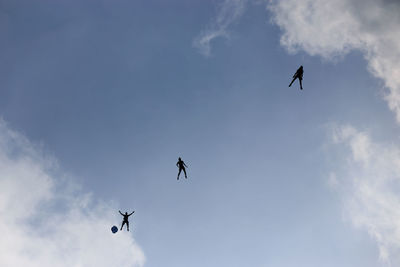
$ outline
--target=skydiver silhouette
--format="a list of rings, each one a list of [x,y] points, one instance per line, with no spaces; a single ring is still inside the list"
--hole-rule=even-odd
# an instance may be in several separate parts
[[[302,83],[303,75],[304,71],[303,70],[303,66],[301,65],[297,70],[295,74],[293,75],[293,79],[289,85],[290,88],[291,86],[296,79],[298,78],[299,80],[300,85],[300,89],[303,90]]]
[[[129,214],[126,211],[125,214],[121,213],[121,211],[118,212],[123,216],[123,220],[120,230],[121,232],[124,225],[125,223],[127,226],[127,231],[129,231],[129,223],[128,219],[130,215],[131,216],[135,211],[133,211],[133,212]]]
[[[185,177],[186,179],[187,177],[185,166],[186,168],[187,166],[184,162],[184,160],[183,162],[179,156],[178,161],[176,164],[176,165],[179,169],[179,171],[177,176],[177,180],[179,180],[179,177],[182,170],[184,171]]]

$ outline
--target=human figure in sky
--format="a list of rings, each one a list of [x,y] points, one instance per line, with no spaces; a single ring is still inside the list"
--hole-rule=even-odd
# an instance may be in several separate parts
[[[177,180],[179,180],[179,177],[182,170],[183,170],[184,174],[185,174],[185,178],[187,178],[186,170],[185,167],[187,167],[187,166],[181,158],[179,156],[178,161],[176,164],[176,165],[179,169],[178,176],[177,175]]]
[[[303,66],[301,65],[293,76],[293,79],[289,85],[289,88],[297,78],[299,79],[300,87],[301,90],[303,90],[302,83],[303,75],[304,71],[303,70]]]
[[[127,231],[129,231],[129,223],[128,219],[130,215],[131,216],[135,211],[133,211],[133,212],[129,214],[126,211],[124,215],[120,210],[119,213],[123,216],[123,220],[120,230],[121,232],[124,225],[125,223],[127,226]]]

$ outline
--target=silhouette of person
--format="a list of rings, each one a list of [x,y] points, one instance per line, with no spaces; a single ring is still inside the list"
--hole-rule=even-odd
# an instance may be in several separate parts
[[[130,215],[131,216],[135,211],[133,211],[133,212],[129,214],[126,211],[125,214],[121,213],[121,211],[118,212],[123,216],[123,220],[120,230],[121,232],[124,225],[125,223],[127,226],[127,231],[129,231],[129,223],[128,219]]]
[[[181,158],[179,156],[178,161],[176,164],[176,165],[179,169],[178,176],[177,175],[177,180],[179,180],[179,177],[182,170],[183,170],[184,174],[185,174],[185,178],[187,178],[186,170],[185,167],[187,167],[187,166]]]
[[[303,66],[301,65],[293,76],[293,79],[289,85],[290,88],[291,86],[296,79],[298,78],[299,80],[300,85],[300,89],[303,90],[302,83],[303,75],[304,71],[303,70]]]

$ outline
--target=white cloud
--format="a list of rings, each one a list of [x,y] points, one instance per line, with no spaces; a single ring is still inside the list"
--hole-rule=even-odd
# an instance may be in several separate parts
[[[302,50],[311,55],[320,56],[325,59],[332,60],[343,57],[352,50],[359,50],[364,54],[367,61],[369,71],[376,77],[381,79],[388,90],[385,97],[389,107],[395,114],[400,124],[400,2],[396,0],[273,0],[267,5],[273,16],[273,22],[277,24],[282,30],[281,44],[292,53]],[[366,230],[376,241],[379,247],[380,258],[390,265],[400,266],[400,147],[389,144],[375,144],[367,133],[361,132],[350,126],[336,128],[332,141],[343,146],[348,149],[339,156],[335,172],[330,174],[328,178],[328,184],[339,192],[343,200],[346,216],[355,226]],[[347,159],[341,162],[342,157]]]
[[[400,2],[395,0],[281,0],[269,2],[268,9],[272,12],[273,20],[283,31],[281,42],[291,53],[302,49],[311,55],[319,55],[326,59],[330,59],[343,56],[350,51],[355,49],[363,52],[368,62],[368,67],[373,75],[381,79],[389,90],[385,97],[391,110],[395,112],[399,124],[400,121]]]
[[[335,173],[331,172],[333,173],[330,173],[328,177],[328,181],[327,181],[329,186],[332,188],[337,188],[339,186],[339,182],[337,178]]]
[[[342,198],[346,217],[358,228],[367,230],[370,235],[376,240],[379,248],[380,258],[390,265],[396,266],[400,266],[400,147],[391,144],[381,145],[373,142],[367,133],[361,132],[350,126],[344,126],[338,128],[334,131],[333,140],[336,146],[342,148],[339,157],[345,160],[335,162],[337,171],[334,173],[336,189]]]
[[[245,4],[247,0],[225,0],[218,9],[217,16],[209,25],[206,29],[201,32],[195,39],[193,43],[194,47],[198,48],[201,53],[206,56],[209,56],[211,52],[211,41],[216,38],[220,37],[224,37],[228,38],[229,34],[227,28],[238,19],[240,18],[243,13],[245,8]]]
[[[54,159],[42,152],[40,148],[31,144],[25,137],[16,132],[9,129],[4,121],[0,121],[0,228],[2,232],[0,240],[0,266],[9,267],[18,267],[22,266],[33,267],[78,267],[143,266],[145,259],[142,251],[130,234],[125,232],[113,235],[110,230],[111,226],[121,220],[116,212],[116,208],[109,203],[95,202],[90,194],[84,194],[75,189],[68,180],[61,176]]]

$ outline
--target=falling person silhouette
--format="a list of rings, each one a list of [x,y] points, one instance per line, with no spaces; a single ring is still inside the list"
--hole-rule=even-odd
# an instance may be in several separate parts
[[[129,231],[129,223],[128,219],[130,215],[131,216],[135,211],[133,211],[133,212],[129,214],[126,211],[125,214],[121,213],[121,211],[118,212],[123,216],[123,220],[120,230],[121,232],[124,225],[125,223],[127,226],[127,231]]]
[[[185,178],[187,178],[186,170],[185,167],[187,167],[187,166],[181,158],[179,156],[178,161],[176,164],[176,165],[179,169],[178,175],[177,176],[177,180],[179,180],[179,177],[182,170],[183,170],[184,174],[185,174]]]
[[[303,90],[302,83],[303,75],[304,71],[303,70],[303,66],[301,65],[293,76],[293,79],[289,85],[290,88],[291,86],[296,79],[298,78],[299,80],[300,85],[300,89]]]

